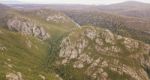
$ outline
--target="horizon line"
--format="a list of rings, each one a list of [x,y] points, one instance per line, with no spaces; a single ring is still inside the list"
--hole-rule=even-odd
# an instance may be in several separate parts
[[[33,2],[35,3],[25,2],[20,2],[20,1],[16,3],[10,3],[0,2],[0,4],[13,5],[32,5],[30,4],[39,5],[96,5],[94,6],[99,5],[110,5],[122,3],[129,2],[136,2],[141,3],[150,4],[149,2],[145,2],[133,0],[128,0],[130,1],[124,1],[115,3],[101,4],[90,4],[86,3],[88,4],[80,3],[37,3]]]

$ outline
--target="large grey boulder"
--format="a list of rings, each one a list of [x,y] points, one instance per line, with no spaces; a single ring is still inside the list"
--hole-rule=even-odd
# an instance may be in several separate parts
[[[20,32],[26,35],[31,35],[40,39],[45,40],[50,37],[48,33],[46,31],[42,26],[36,24],[29,19],[24,17],[15,17],[8,19],[7,25],[9,30],[16,31],[16,32]]]

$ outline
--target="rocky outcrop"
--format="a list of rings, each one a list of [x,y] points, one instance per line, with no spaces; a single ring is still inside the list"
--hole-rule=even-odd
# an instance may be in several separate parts
[[[149,74],[147,70],[150,70],[150,54],[150,45],[144,43],[139,41],[113,34],[113,33],[108,30],[103,29],[99,29],[91,27],[84,27],[73,32],[66,38],[62,41],[59,57],[60,59],[60,65],[71,65],[74,69],[78,70],[82,70],[83,68],[84,72],[83,73],[90,77],[93,80],[114,80],[118,79],[123,80],[121,79],[134,80],[149,80],[148,74],[149,76]],[[111,76],[113,75],[118,75],[116,76]]]
[[[6,74],[6,80],[25,80],[22,78],[22,74],[19,72],[15,73],[10,73]]]
[[[39,73],[39,77],[43,80],[46,80],[45,76],[44,76],[40,74]]]
[[[68,22],[69,18],[63,14],[57,11],[53,10],[42,9],[38,11],[37,10],[36,15],[39,16],[49,22],[62,23]]]
[[[0,45],[0,51],[2,55],[7,51],[7,47],[6,47],[1,44]]]
[[[63,21],[67,20],[66,19],[64,16],[58,15],[54,15],[52,16],[48,16],[46,20],[49,21],[53,21],[57,23],[61,22],[60,21],[63,23],[65,23]]]
[[[20,32],[27,35],[31,35],[40,39],[45,40],[50,37],[50,36],[42,26],[36,24],[29,19],[24,17],[14,17],[9,19],[8,20],[7,25],[9,30],[16,31],[16,32]]]

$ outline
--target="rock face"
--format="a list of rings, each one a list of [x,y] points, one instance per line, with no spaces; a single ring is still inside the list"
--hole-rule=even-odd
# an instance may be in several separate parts
[[[61,48],[59,56],[60,58],[60,65],[72,65],[70,66],[78,71],[83,70],[84,70],[82,73],[90,77],[90,80],[149,80],[148,74],[149,75],[148,71],[150,71],[150,45],[144,43],[139,41],[128,38],[113,34],[113,33],[108,30],[94,28],[92,27],[85,27],[87,28],[82,28],[78,30],[73,32],[67,37],[62,41]],[[78,77],[76,76],[72,74],[72,76]],[[72,73],[74,72],[69,72]]]
[[[6,76],[6,80],[25,80],[22,78],[22,74],[19,72],[15,73],[8,73]]]
[[[57,11],[53,10],[50,10],[42,9],[38,11],[37,11],[36,15],[40,16],[41,17],[47,21],[50,22],[61,23],[65,23],[69,21],[69,18],[63,14]]]
[[[48,33],[46,32],[42,26],[36,24],[30,20],[26,18],[22,17],[15,17],[8,19],[7,25],[9,30],[10,30],[23,33],[24,34],[31,35],[43,40],[45,40],[50,37]]]

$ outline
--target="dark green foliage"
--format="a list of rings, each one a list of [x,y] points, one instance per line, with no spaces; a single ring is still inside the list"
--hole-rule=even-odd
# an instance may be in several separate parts
[[[106,69],[108,74],[110,75],[108,76],[112,79],[110,80],[135,80],[132,78],[128,75],[127,75],[124,73],[121,75],[116,72]]]
[[[50,72],[53,68],[54,69],[56,58],[57,60],[60,48],[60,45],[62,41],[63,38],[69,34],[67,33],[65,33],[57,37],[55,37],[49,40],[48,41],[49,46],[48,53],[46,56],[46,61],[44,62],[45,64],[45,68],[49,71],[50,69]]]
[[[139,29],[143,27],[141,25],[140,28],[138,29],[135,28],[140,25],[138,25],[138,24],[132,26],[133,27],[134,26],[134,28],[130,28],[132,27],[130,26],[128,25],[132,23],[126,23],[124,19],[126,19],[126,18],[110,14],[101,12],[90,12],[86,11],[88,12],[84,11],[65,11],[65,13],[79,24],[82,25],[91,25],[104,28],[111,30],[113,33],[127,37],[130,37],[134,39],[140,40],[149,44],[150,44],[150,36],[149,38],[150,34],[146,32],[142,31],[144,30]]]
[[[71,64],[69,64],[65,65],[63,67],[63,65],[58,68],[55,69],[56,72],[65,80],[92,80],[92,78],[88,76],[83,72],[85,72],[84,69],[77,69],[73,68]]]
[[[0,80],[5,80],[5,74],[3,72],[2,74],[0,70]]]

